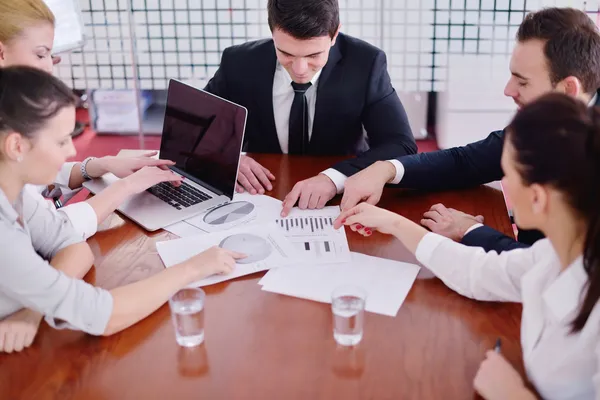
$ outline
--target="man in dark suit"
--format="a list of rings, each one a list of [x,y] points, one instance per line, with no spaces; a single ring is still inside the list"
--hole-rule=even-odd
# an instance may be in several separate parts
[[[268,153],[286,153],[300,155],[348,155],[357,157],[339,163],[318,175],[296,184],[284,202],[285,216],[297,201],[300,208],[322,208],[329,200],[342,191],[347,177],[377,161],[397,156],[416,153],[416,145],[410,129],[405,111],[391,83],[388,73],[385,53],[372,45],[339,32],[339,8],[337,0],[268,0],[269,25],[272,31],[272,39],[255,41],[226,49],[223,54],[220,67],[205,89],[210,92],[246,107],[248,112],[244,149],[249,152]],[[242,156],[238,179],[238,191],[245,190],[255,195],[272,189],[271,181],[276,177],[249,156]]]
[[[520,108],[545,93],[553,91],[561,92],[580,99],[591,106],[600,104],[600,38],[597,27],[583,11],[567,8],[549,8],[528,15],[519,28],[510,66],[511,77],[505,88],[505,95],[511,97]],[[364,200],[374,205],[379,201],[384,185],[391,184],[399,187],[426,190],[446,190],[469,187],[499,180],[504,176],[500,163],[505,132],[501,130],[491,133],[486,139],[462,147],[408,156],[401,156],[391,160],[379,162],[347,179],[342,205],[343,210],[351,207]],[[506,250],[528,246],[542,237],[541,232],[519,231],[519,242],[483,225],[483,218],[472,216],[437,204],[424,214],[421,223],[432,231],[469,245],[500,252]]]

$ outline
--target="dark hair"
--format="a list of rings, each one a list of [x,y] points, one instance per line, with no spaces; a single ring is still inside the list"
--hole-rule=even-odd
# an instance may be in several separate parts
[[[535,183],[550,185],[560,191],[574,211],[588,223],[583,255],[583,263],[588,276],[587,289],[578,314],[572,324],[572,332],[578,332],[583,328],[589,316],[600,297],[600,108],[595,107],[589,108],[581,101],[563,94],[552,93],[543,96],[523,108],[515,117],[507,129],[507,138],[516,150],[516,159],[517,169],[526,185]]]
[[[570,76],[574,76],[580,80],[586,93],[594,93],[600,86],[600,35],[594,22],[585,12],[571,8],[547,8],[527,15],[520,26],[517,33],[517,41],[522,42],[530,40],[541,40],[545,42],[544,49],[550,72],[550,78],[553,85]]]
[[[0,68],[0,134],[9,131],[13,131],[31,139],[35,137],[37,132],[52,118],[64,108],[76,105],[76,98],[70,89],[61,81],[45,71],[29,67],[20,66],[14,67]]]
[[[268,21],[271,31],[278,28],[298,39],[309,39],[328,35],[333,39],[340,25],[338,0],[268,0]]]

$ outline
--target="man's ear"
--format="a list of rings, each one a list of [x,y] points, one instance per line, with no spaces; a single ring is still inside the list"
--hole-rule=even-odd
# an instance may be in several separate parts
[[[583,86],[581,82],[578,78],[573,76],[569,76],[561,81],[557,86],[560,91],[572,97],[577,98],[581,96],[584,92]]]
[[[340,23],[334,36],[332,39],[332,42],[331,46],[333,47],[336,43],[337,38],[339,34],[340,30],[342,26],[342,24]]]

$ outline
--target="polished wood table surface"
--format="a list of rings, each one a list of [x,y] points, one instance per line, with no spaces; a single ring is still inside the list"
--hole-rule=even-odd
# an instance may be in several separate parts
[[[485,353],[501,336],[505,356],[523,373],[519,335],[520,305],[476,302],[459,296],[423,270],[395,318],[366,313],[363,341],[355,348],[339,348],[332,337],[332,317],[329,305],[263,292],[257,283],[264,273],[206,287],[205,344],[195,349],[183,349],[176,344],[168,306],[164,306],[142,322],[112,337],[94,337],[78,332],[53,330],[43,323],[33,346],[20,354],[0,355],[0,399],[243,399],[475,399],[472,382]],[[95,266],[85,279],[90,283],[109,289],[147,277],[163,269],[154,243],[175,237],[165,232],[148,234],[134,224],[115,214],[89,242],[96,257]],[[441,193],[421,193],[392,189],[386,189],[380,205],[418,221],[431,205],[440,202],[468,213],[484,215],[487,224],[510,235],[511,227],[501,193],[488,186],[466,190]],[[296,181],[310,177],[332,165],[336,158],[298,158],[276,155],[255,155],[256,159],[273,172],[277,178],[272,196],[283,199]],[[377,233],[367,239],[347,230],[351,251],[409,262],[414,260],[396,239]]]

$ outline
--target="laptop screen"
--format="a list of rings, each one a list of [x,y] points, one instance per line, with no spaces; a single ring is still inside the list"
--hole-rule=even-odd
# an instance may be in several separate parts
[[[170,80],[161,143],[160,158],[172,160],[176,163],[173,169],[190,179],[207,187],[218,194],[222,194],[233,198],[247,113],[246,109],[208,93],[174,80]]]

